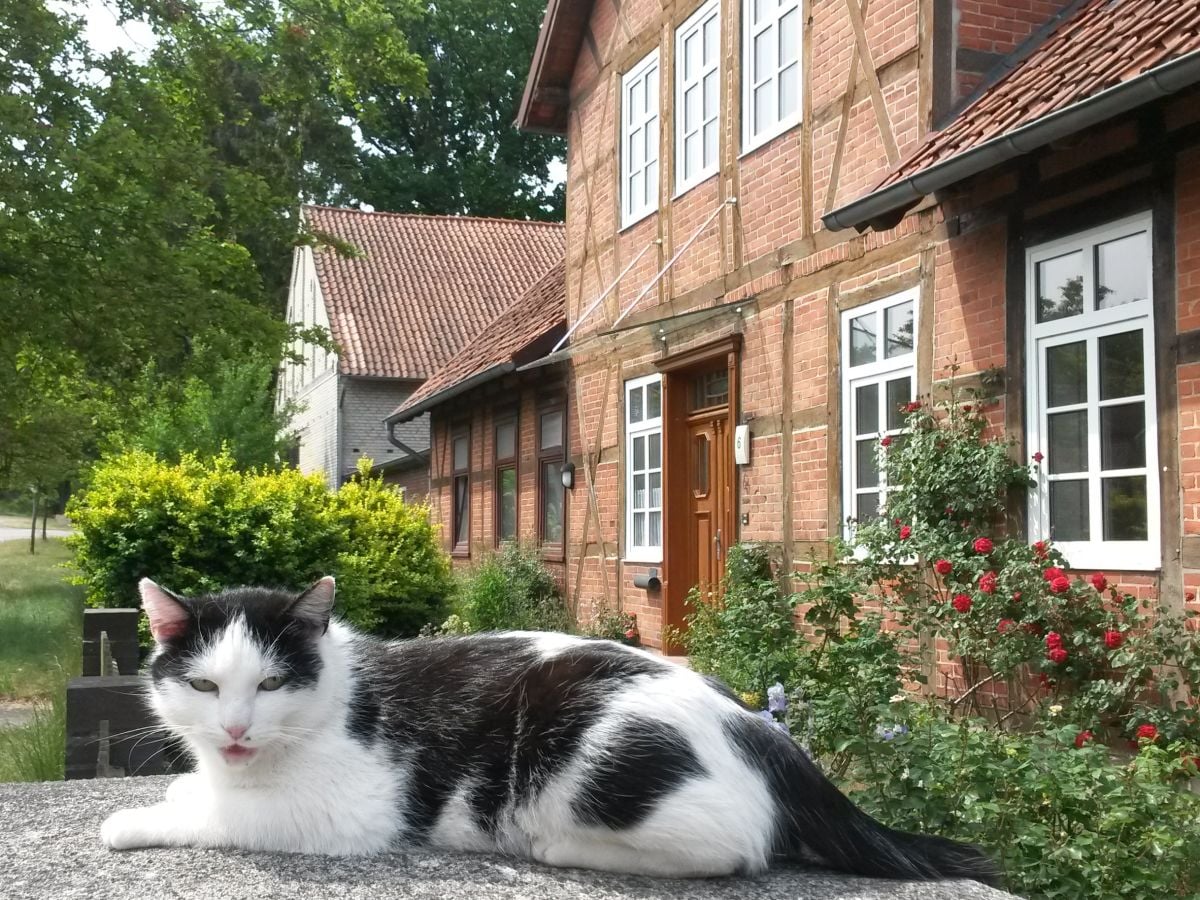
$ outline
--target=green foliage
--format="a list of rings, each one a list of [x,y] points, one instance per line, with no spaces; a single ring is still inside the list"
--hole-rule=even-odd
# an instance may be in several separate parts
[[[78,532],[70,540],[90,605],[121,606],[135,603],[137,580],[146,576],[185,594],[216,590],[233,585],[275,585],[298,590],[327,573],[338,578],[339,611],[359,627],[390,635],[415,634],[424,623],[439,618],[451,589],[448,561],[442,553],[424,507],[406,505],[398,493],[367,477],[331,493],[319,476],[305,476],[294,470],[240,472],[227,454],[205,462],[187,454],[174,466],[140,450],[105,459],[94,469],[88,490],[71,501],[70,514]]]
[[[39,703],[33,707],[31,721],[18,727],[0,728],[0,782],[33,782],[62,780],[65,771],[66,718],[64,680],[52,694],[49,701]]]
[[[770,559],[765,548],[748,545],[730,547],[722,593],[704,595],[694,589],[689,596],[690,611],[685,618],[687,629],[673,638],[685,648],[694,669],[715,675],[736,691],[764,696],[768,687],[776,682],[793,683],[796,669],[798,638],[795,628],[795,597],[784,595],[772,573]]]
[[[631,646],[641,646],[641,639],[636,614],[612,609],[601,602],[594,607],[585,632],[588,636],[614,641]]]
[[[501,550],[487,556],[461,578],[455,612],[457,621],[444,623],[442,632],[459,631],[533,630],[569,632],[573,630],[573,622],[552,575],[543,563],[538,549],[507,543]]]

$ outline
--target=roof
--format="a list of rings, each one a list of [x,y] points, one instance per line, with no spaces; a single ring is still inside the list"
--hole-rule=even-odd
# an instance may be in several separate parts
[[[569,109],[569,88],[592,9],[593,0],[549,0],[543,20],[517,118],[517,125],[523,130],[562,135],[566,134]]]
[[[823,217],[826,225],[834,230],[852,225],[860,227],[912,206],[920,197],[1035,148],[1200,81],[1200,3],[1189,0],[1085,0],[1048,35],[1037,35],[1016,51],[1006,64],[1013,68],[985,90],[942,130],[934,132],[869,194]]]
[[[339,347],[339,371],[345,375],[423,380],[444,366],[460,348],[564,254],[565,238],[562,224],[482,218],[372,212],[306,205],[303,213],[312,231],[327,233],[356,247],[363,255],[352,259],[329,248],[314,251],[315,266],[333,337]]]
[[[534,356],[547,351],[566,326],[565,260],[560,259],[514,303],[499,314],[444,367],[433,375],[388,418],[389,423],[408,421],[444,401],[513,370]]]

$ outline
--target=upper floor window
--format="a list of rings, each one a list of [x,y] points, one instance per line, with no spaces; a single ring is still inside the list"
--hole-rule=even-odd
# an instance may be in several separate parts
[[[716,173],[718,164],[720,18],[718,0],[709,0],[677,29],[675,41],[675,155],[676,191],[680,193]]]
[[[1054,538],[1072,566],[1154,570],[1161,565],[1151,262],[1151,219],[1146,213],[1027,250],[1027,310],[1029,325],[1027,380],[1029,447],[1042,455],[1037,486],[1031,497],[1031,536]]]
[[[743,104],[743,151],[751,150],[799,122],[801,115],[801,39],[802,19],[801,0],[743,0]]]
[[[878,466],[881,443],[894,445],[902,440],[906,405],[915,399],[915,328],[918,291],[913,289],[845,312],[842,317],[843,510],[846,521],[846,537],[850,536],[853,523],[871,520],[884,508],[888,491],[886,475]]]
[[[625,558],[632,561],[647,562],[661,562],[663,557],[662,446],[663,431],[662,408],[662,375],[655,374],[626,382],[625,393],[626,456],[626,527]]]
[[[659,57],[656,49],[624,75],[622,82],[620,166],[622,227],[630,225],[657,209],[658,203],[659,99]]]

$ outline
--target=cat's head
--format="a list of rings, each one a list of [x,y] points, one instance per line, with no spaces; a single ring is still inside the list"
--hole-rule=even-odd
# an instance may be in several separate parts
[[[166,725],[186,740],[200,760],[235,767],[249,766],[312,738],[325,716],[317,697],[323,669],[321,643],[328,627],[335,594],[334,578],[328,576],[301,593],[261,588],[238,588],[192,598],[179,596],[144,578],[138,587],[157,647],[150,667],[152,704]]]

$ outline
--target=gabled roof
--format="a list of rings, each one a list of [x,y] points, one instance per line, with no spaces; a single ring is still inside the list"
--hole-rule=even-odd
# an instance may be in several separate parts
[[[919,147],[867,195],[823,217],[831,231],[852,226],[863,228],[880,220],[886,226],[924,196],[1009,159],[1200,81],[1200,4],[1194,0],[1087,0],[1035,46],[1018,48],[1013,69],[984,91],[941,131],[931,132]]]
[[[528,131],[566,135],[569,109],[569,88],[593,6],[593,0],[548,0],[517,119],[518,128]]]
[[[415,418],[435,406],[476,386],[515,370],[518,366],[549,350],[553,342],[564,332],[566,324],[565,262],[561,259],[532,284],[522,297],[499,314],[444,367],[431,377],[387,418],[389,422],[403,422]]]
[[[339,347],[339,371],[345,375],[423,380],[446,364],[460,348],[564,254],[565,238],[562,224],[481,218],[387,213],[305,205],[303,213],[310,228],[349,243],[362,252],[361,258],[348,258],[327,247],[314,251],[315,266],[333,337]]]

